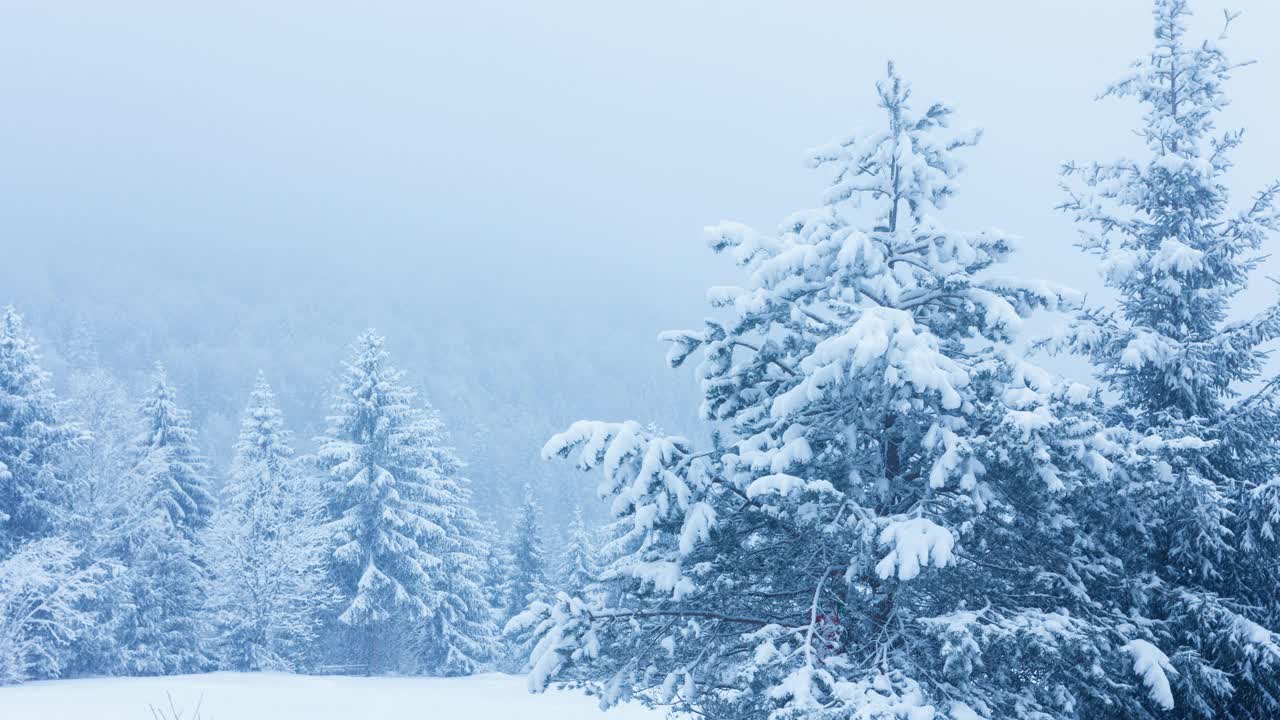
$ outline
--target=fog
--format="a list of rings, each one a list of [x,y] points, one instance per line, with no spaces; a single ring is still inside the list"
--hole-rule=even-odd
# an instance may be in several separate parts
[[[706,287],[735,281],[735,269],[706,249],[700,228],[730,218],[768,231],[788,212],[814,204],[826,178],[804,168],[803,150],[875,119],[873,84],[892,58],[922,98],[944,97],[957,105],[960,121],[985,128],[948,219],[955,226],[995,225],[1025,237],[1015,269],[1098,292],[1093,261],[1077,253],[1070,219],[1058,213],[1057,167],[1063,160],[1102,160],[1137,150],[1136,104],[1092,99],[1149,45],[1149,6],[1140,2],[724,2],[320,2],[116,3],[13,0],[0,16],[0,302],[13,302],[26,316],[56,377],[72,329],[87,323],[106,363],[135,386],[157,360],[164,361],[195,416],[214,465],[225,462],[249,385],[260,367],[275,384],[302,445],[320,428],[346,344],[368,325],[387,333],[389,351],[448,422],[487,513],[504,517],[518,485],[535,478],[547,503],[559,509],[590,496],[592,482],[537,459],[542,438],[579,417],[634,418],[693,433],[697,394],[690,370],[666,370],[657,332],[701,323]],[[1233,180],[1237,201],[1280,172],[1280,131],[1273,122],[1280,53],[1273,49],[1280,5],[1252,0],[1232,4],[1246,14],[1230,36],[1232,54],[1260,62],[1238,73],[1228,119],[1253,117]],[[1222,16],[1202,9],[1196,29],[1215,33]],[[1257,282],[1243,307],[1273,294],[1269,283]]]

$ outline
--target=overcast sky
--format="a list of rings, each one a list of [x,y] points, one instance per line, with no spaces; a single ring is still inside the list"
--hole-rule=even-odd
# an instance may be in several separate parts
[[[650,343],[661,322],[697,323],[705,287],[734,280],[728,264],[705,250],[700,228],[722,219],[742,220],[768,231],[788,212],[815,203],[824,178],[803,168],[802,150],[876,121],[872,85],[893,58],[921,98],[941,96],[957,104],[959,122],[986,128],[948,218],[956,226],[996,225],[1027,238],[1018,268],[1088,289],[1097,287],[1091,263],[1075,253],[1071,225],[1055,211],[1058,162],[1109,158],[1135,148],[1136,107],[1092,98],[1150,46],[1149,4],[1140,0],[813,2],[437,2],[230,0],[197,3],[7,0],[0,12],[0,247],[28,273],[129,297],[141,272],[234,292],[237,265],[250,261],[303,288],[345,274],[423,305],[449,303],[479,318],[511,312],[557,327],[548,309],[568,300],[604,297],[653,324],[636,343]],[[1275,127],[1280,2],[1235,0],[1243,12],[1228,44],[1236,57],[1262,61],[1238,73],[1229,120],[1250,127],[1233,181],[1239,199],[1280,171],[1280,127]],[[1198,1],[1197,29],[1216,34],[1222,17],[1219,4]]]

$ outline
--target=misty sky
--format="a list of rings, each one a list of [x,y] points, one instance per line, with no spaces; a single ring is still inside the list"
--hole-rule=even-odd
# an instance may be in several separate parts
[[[1019,1],[851,3],[440,3],[369,1],[227,1],[195,3],[6,2],[0,29],[0,157],[0,228],[5,246],[38,245],[36,273],[63,274],[68,248],[142,265],[207,281],[205,258],[287,258],[302,275],[389,269],[418,278],[420,299],[495,302],[603,291],[696,310],[702,288],[727,271],[702,248],[700,227],[727,217],[770,228],[787,212],[813,202],[821,179],[802,167],[801,151],[868,120],[870,90],[886,59],[895,59],[920,94],[956,101],[962,119],[988,131],[953,211],[958,221],[995,224],[1028,237],[1028,268],[1078,269],[1078,285],[1094,282],[1071,248],[1070,225],[1052,211],[1060,160],[1106,158],[1133,145],[1123,126],[1135,117],[1133,106],[1090,99],[1148,44],[1148,4],[1097,0],[1048,4]],[[1235,81],[1233,118],[1271,118],[1280,59],[1268,46],[1280,24],[1276,3],[1237,0],[1245,14],[1230,35],[1235,57],[1262,60]],[[1280,168],[1280,131],[1254,121],[1236,178],[1249,189]],[[1221,10],[1199,2],[1198,25],[1216,32]]]
[[[858,2],[436,2],[233,0],[199,3],[6,0],[0,17],[0,280],[26,303],[106,303],[160,317],[190,292],[200,314],[217,315],[222,300],[240,299],[255,312],[285,316],[324,298],[347,308],[335,337],[348,338],[395,307],[427,339],[442,322],[468,325],[498,348],[512,325],[575,336],[589,355],[591,333],[604,326],[624,351],[660,364],[657,331],[700,323],[705,287],[734,282],[734,269],[705,249],[701,227],[726,218],[769,230],[789,212],[816,204],[825,177],[804,168],[802,150],[879,119],[872,86],[892,58],[923,100],[941,96],[957,105],[959,123],[986,128],[947,217],[956,227],[998,226],[1026,238],[1017,270],[1096,290],[1094,263],[1076,253],[1070,220],[1056,212],[1058,163],[1137,153],[1135,104],[1092,99],[1150,44],[1149,2],[1104,0],[1052,3],[1021,0]],[[1280,127],[1275,127],[1280,5],[1269,0],[1235,0],[1243,14],[1228,40],[1234,58],[1260,60],[1237,75],[1227,118],[1250,128],[1232,180],[1237,202],[1280,172]],[[1201,1],[1194,28],[1215,35],[1222,22],[1220,5]],[[1274,291],[1260,280],[1249,295],[1256,302]],[[316,361],[330,368],[342,349]]]
[[[14,0],[5,4],[0,30],[0,157],[0,230],[5,247],[33,243],[41,247],[36,272],[61,273],[67,247],[138,248],[121,261],[202,277],[205,256],[300,258],[299,273],[381,269],[423,277],[422,298],[457,297],[479,302],[524,299],[532,289],[556,294],[603,290],[693,310],[724,265],[703,249],[700,227],[726,217],[769,229],[788,211],[813,203],[822,179],[802,166],[801,151],[869,120],[872,83],[892,57],[921,94],[956,102],[960,120],[987,129],[953,209],[958,222],[991,223],[1028,237],[1028,268],[1080,268],[1078,285],[1093,282],[1070,246],[1070,226],[1052,211],[1058,161],[1109,157],[1133,144],[1124,127],[1137,116],[1133,106],[1090,99],[1150,42],[1146,2],[787,2],[270,2],[154,3]],[[1271,119],[1280,56],[1268,46],[1280,27],[1280,6],[1264,0],[1235,1],[1245,14],[1232,31],[1233,55],[1262,61],[1238,75],[1231,118]],[[1280,168],[1280,130],[1255,119],[1239,161],[1238,188],[1251,189]],[[1199,2],[1198,25],[1215,32],[1221,17],[1216,4]]]

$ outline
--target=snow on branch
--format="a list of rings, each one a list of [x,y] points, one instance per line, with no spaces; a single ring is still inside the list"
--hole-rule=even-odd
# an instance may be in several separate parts
[[[1148,690],[1149,697],[1164,709],[1172,710],[1175,705],[1167,673],[1175,673],[1167,655],[1146,640],[1134,639],[1122,647],[1133,659],[1133,670],[1143,681]]]
[[[953,562],[954,537],[950,531],[926,518],[912,518],[912,519],[893,521],[880,532],[879,540],[882,545],[890,547],[890,552],[875,566],[878,576],[885,579],[896,576],[900,580],[910,580],[918,576],[922,568],[932,565],[941,568]]]

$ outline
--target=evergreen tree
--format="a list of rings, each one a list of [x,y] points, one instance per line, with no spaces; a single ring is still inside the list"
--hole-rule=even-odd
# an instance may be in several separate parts
[[[131,472],[134,458],[132,443],[139,433],[137,417],[131,408],[123,386],[111,373],[100,367],[74,369],[70,377],[66,411],[89,435],[67,458],[70,493],[71,537],[90,557],[103,557],[118,553],[123,523],[137,497],[137,489],[131,485]]]
[[[482,544],[476,539],[480,536],[479,522],[470,508],[468,491],[454,516],[445,558],[447,565],[441,581],[442,596],[441,605],[423,631],[420,659],[423,670],[429,674],[447,676],[468,675],[480,671],[497,657],[499,647],[497,623],[485,589],[485,559]]]
[[[524,486],[524,498],[513,531],[509,553],[512,559],[509,580],[508,599],[506,603],[509,616],[521,612],[533,601],[546,599],[549,594],[540,516],[541,511],[530,484]]]
[[[313,480],[304,475],[292,449],[290,436],[269,385],[260,373],[243,416],[224,499],[213,523],[209,544],[212,581],[210,603],[214,612],[222,661],[230,670],[296,670],[306,659],[331,593],[325,571],[321,497]]]
[[[551,598],[552,594],[548,577],[542,538],[541,511],[530,484],[524,485],[524,498],[513,529],[508,554],[511,560],[507,578],[506,621],[503,632],[511,651],[505,668],[516,673],[527,668],[527,660],[537,638],[528,625],[520,620],[529,607],[540,605]]]
[[[449,510],[445,516],[446,539],[439,548],[444,562],[437,576],[440,580],[440,603],[431,620],[423,627],[419,657],[423,671],[434,675],[451,676],[474,674],[498,656],[498,630],[485,586],[486,570],[486,530],[473,509],[469,481],[462,476],[463,464],[448,445],[443,424],[434,408],[425,402],[422,411],[422,426],[426,432],[425,442],[430,460],[431,494],[435,502]]]
[[[102,364],[94,331],[87,319],[82,315],[75,319],[66,339],[64,356],[73,369],[85,371],[101,368]]]
[[[503,538],[495,523],[485,520],[480,524],[480,533],[482,553],[481,557],[484,570],[483,585],[487,602],[491,609],[494,621],[499,624],[505,622],[508,617],[507,606],[510,596],[510,570],[514,562],[509,550],[507,541]]]
[[[571,595],[582,595],[596,580],[598,575],[596,552],[593,539],[586,526],[581,507],[575,509],[569,529],[567,543],[558,571],[557,583],[560,590]]]
[[[207,575],[201,558],[202,548],[198,533],[206,527],[214,507],[204,472],[205,464],[197,448],[187,412],[178,406],[163,369],[158,366],[151,388],[140,408],[141,435],[135,440],[134,482],[139,492],[135,511],[127,524],[126,557],[130,614],[120,619],[123,668],[130,674],[158,675],[197,671],[207,667],[211,658],[206,643],[207,630],[205,604]]]
[[[1253,196],[1242,211],[1231,210],[1224,178],[1243,132],[1216,130],[1215,121],[1226,104],[1225,85],[1236,66],[1216,42],[1189,42],[1184,25],[1189,12],[1186,0],[1155,1],[1155,48],[1105,94],[1138,99],[1146,109],[1140,133],[1149,149],[1146,159],[1065,168],[1069,200],[1063,205],[1080,222],[1085,248],[1100,258],[1105,280],[1119,298],[1115,305],[1082,311],[1065,340],[1092,360],[1099,379],[1117,397],[1110,414],[1133,458],[1097,517],[1108,526],[1110,551],[1124,564],[1112,587],[1115,611],[1134,618],[1149,643],[1167,657],[1168,676],[1152,689],[1152,703],[1185,717],[1270,718],[1280,714],[1280,587],[1275,564],[1280,516],[1280,409],[1276,380],[1243,397],[1242,388],[1259,380],[1267,354],[1263,345],[1280,335],[1280,306],[1273,304],[1249,319],[1228,322],[1230,306],[1258,264],[1261,243],[1277,229],[1276,184]]]
[[[117,642],[123,633],[121,624],[129,612],[127,553],[131,525],[144,496],[132,471],[132,442],[139,432],[137,419],[121,383],[107,370],[94,364],[74,367],[70,375],[66,411],[89,435],[68,457],[68,476],[71,481],[71,497],[67,537],[82,550],[81,564],[96,564],[103,570],[93,605],[95,631],[78,634],[64,667],[65,674],[118,674],[125,671],[120,661],[124,653]],[[84,350],[87,363],[97,356]]]
[[[205,570],[198,558],[200,550],[172,521],[161,507],[152,504],[150,513],[142,518],[131,541],[127,575],[129,612],[118,620],[122,668],[127,675],[168,675],[203,671],[209,667],[212,657],[206,641],[209,634],[205,601],[207,586]]]
[[[0,312],[0,558],[12,553],[25,541],[50,536],[64,527],[71,490],[64,472],[66,456],[85,438],[80,430],[60,417],[48,374],[40,367],[40,358],[34,342],[25,330],[22,318],[10,305]]]
[[[169,383],[164,368],[157,364],[151,387],[143,402],[140,413],[142,433],[134,442],[135,470],[151,502],[157,504],[168,517],[169,524],[189,540],[193,540],[197,532],[207,527],[213,512],[214,501],[206,476],[206,463],[195,443],[195,432],[191,425],[190,413],[177,405],[175,391]]]
[[[627,515],[611,520],[599,529],[597,560],[597,583],[592,588],[608,607],[619,607],[631,600],[624,597],[628,593],[628,589],[618,582],[604,582],[602,574],[616,563],[636,553],[644,541],[644,529],[636,526],[633,517]]]
[[[575,455],[581,469],[602,468],[614,515],[632,527],[613,547],[623,552],[602,574],[608,590],[603,608],[567,596],[532,608],[512,624],[536,627],[541,638],[533,654],[532,687],[558,680],[586,682],[609,703],[632,697],[722,718],[1015,718],[1116,717],[1140,712],[1147,688],[1133,670],[1136,655],[1149,665],[1140,630],[1095,601],[1089,591],[1105,560],[1073,506],[1110,475],[1112,446],[1094,416],[1097,396],[1029,364],[1015,344],[1021,320],[1038,308],[1074,308],[1076,297],[1047,284],[994,274],[1013,250],[1014,239],[998,231],[960,232],[942,224],[941,206],[955,193],[960,151],[976,142],[977,133],[949,133],[950,108],[940,103],[914,107],[909,89],[891,68],[877,90],[885,124],[811,152],[812,163],[835,173],[821,206],[789,216],[772,237],[731,222],[710,229],[712,249],[730,254],[748,273],[745,287],[716,287],[708,296],[722,314],[700,330],[667,333],[673,366],[701,351],[702,416],[723,431],[706,450],[634,423],[579,422],[547,442],[546,455]]]
[[[62,659],[66,654],[66,646],[84,635],[99,631],[93,613],[86,607],[95,597],[104,573],[102,566],[79,567],[80,551],[65,539],[53,537],[27,542],[10,557],[0,561],[0,686],[20,682],[32,677],[58,677],[63,670]]]
[[[382,337],[370,329],[357,339],[326,435],[320,439],[319,463],[328,480],[326,493],[331,549],[327,563],[341,598],[337,620],[347,640],[343,655],[356,658],[372,672],[400,671],[463,672],[473,668],[483,654],[489,611],[483,602],[474,517],[466,505],[469,493],[456,475],[457,461],[440,443],[440,424],[434,412],[414,406],[414,394],[403,384],[400,373],[388,365]]]

